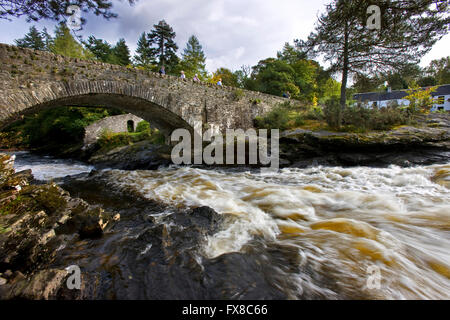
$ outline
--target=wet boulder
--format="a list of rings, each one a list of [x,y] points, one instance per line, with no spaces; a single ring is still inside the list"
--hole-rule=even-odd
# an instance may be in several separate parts
[[[166,145],[155,145],[148,141],[142,141],[132,145],[119,147],[111,150],[106,153],[100,150],[89,159],[89,163],[93,164],[98,168],[110,168],[126,170],[154,170],[161,166],[167,166],[171,164],[171,148]]]
[[[69,193],[53,183],[36,185],[28,184],[33,179],[29,170],[15,173],[13,167],[14,158],[0,153],[0,269],[1,277],[5,283],[2,287],[7,285],[15,279],[11,274],[19,275],[18,281],[23,284],[15,286],[13,290],[0,290],[0,297],[5,299],[14,297],[37,298],[49,298],[54,289],[42,288],[38,285],[41,278],[36,274],[37,270],[44,270],[51,264],[60,248],[65,246],[72,241],[81,238],[97,238],[101,236],[106,226],[119,218],[114,214],[108,214],[96,207],[92,207],[81,199],[72,198]],[[31,281],[37,276],[36,288],[20,281],[21,275]],[[41,296],[35,295],[41,291]]]

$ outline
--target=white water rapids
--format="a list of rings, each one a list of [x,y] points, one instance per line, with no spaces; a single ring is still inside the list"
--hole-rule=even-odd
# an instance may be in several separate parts
[[[386,168],[355,167],[351,168],[329,167],[317,167],[305,169],[283,169],[277,174],[262,175],[255,173],[224,170],[207,170],[187,167],[162,169],[155,171],[137,171],[105,170],[102,174],[107,180],[109,185],[124,192],[132,192],[171,206],[184,207],[208,206],[227,217],[223,230],[208,238],[203,250],[206,257],[215,257],[225,253],[238,251],[255,236],[295,247],[301,252],[302,260],[299,264],[307,263],[319,274],[324,274],[334,279],[341,292],[362,292],[365,297],[388,299],[450,299],[450,164],[420,167],[404,168],[393,166]],[[368,285],[371,274],[368,270],[375,267],[379,270],[380,282],[378,287],[372,288]],[[299,273],[298,283],[313,285],[308,275]],[[331,291],[329,297],[334,298]]]

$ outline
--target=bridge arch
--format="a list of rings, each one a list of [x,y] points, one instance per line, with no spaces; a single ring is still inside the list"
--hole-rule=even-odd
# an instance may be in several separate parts
[[[24,90],[19,93],[10,95],[6,103],[9,105],[8,112],[2,112],[0,126],[3,127],[19,119],[26,114],[36,113],[49,108],[66,106],[85,107],[115,108],[135,115],[149,122],[152,127],[156,127],[168,138],[172,131],[179,128],[183,128],[193,131],[193,126],[183,119],[183,110],[179,109],[165,107],[161,104],[171,105],[164,100],[152,93],[152,89],[144,88],[138,85],[118,83],[111,81],[80,81],[78,82],[55,82],[33,87],[32,90]]]

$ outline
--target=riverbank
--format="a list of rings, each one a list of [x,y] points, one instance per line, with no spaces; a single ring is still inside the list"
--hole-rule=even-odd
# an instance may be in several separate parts
[[[404,167],[415,165],[428,165],[448,162],[450,158],[450,114],[435,114],[423,119],[415,126],[401,126],[388,131],[376,131],[364,133],[355,133],[305,130],[301,129],[286,131],[281,134],[280,144],[281,152],[280,156],[284,161],[285,166],[302,168],[312,165],[370,166],[377,167],[385,167],[393,164]]]
[[[363,133],[334,132],[322,130],[317,131],[302,129],[283,131],[280,136],[280,168],[305,168],[318,165],[351,167],[356,166],[385,167],[396,165],[403,167],[419,165],[446,164],[450,159],[450,114],[435,114],[427,118],[423,118],[417,126],[402,126],[386,131],[376,131]],[[143,141],[132,145],[115,148],[106,152],[97,152],[89,158],[88,162],[100,168],[113,168],[129,170],[144,169],[155,169],[171,165],[171,148],[167,146],[154,145],[147,141]],[[219,166],[204,166],[214,168]]]
[[[308,125],[292,130],[282,131],[280,137],[280,168],[305,168],[318,165],[351,167],[356,166],[386,167],[390,165],[397,165],[403,167],[418,165],[427,165],[447,163],[450,158],[450,113],[433,113],[428,115],[416,116],[414,125],[400,126],[390,130],[362,132],[361,133],[328,131],[321,126],[317,127]],[[31,150],[32,152],[43,155],[49,154],[59,158],[79,160],[94,166],[99,169],[106,168],[112,168],[129,170],[146,169],[154,170],[160,167],[166,167],[172,164],[171,157],[171,147],[157,143],[149,131],[149,139],[141,141],[133,141],[125,139],[106,139],[85,149],[82,144],[74,145],[62,145],[57,149],[47,147]],[[9,151],[22,150],[19,137],[10,133],[5,133],[1,136],[2,145],[12,147]],[[221,167],[213,165],[209,168]]]
[[[52,268],[51,265],[60,248],[72,245],[75,239],[93,239],[101,237],[105,230],[121,217],[111,212],[106,212],[101,208],[92,206],[80,199],[70,197],[69,193],[53,183],[31,184],[34,179],[31,170],[25,170],[15,173],[14,166],[15,156],[0,153],[0,299],[24,298],[31,299],[46,299],[60,295],[56,293],[64,286],[67,273],[64,268]]]

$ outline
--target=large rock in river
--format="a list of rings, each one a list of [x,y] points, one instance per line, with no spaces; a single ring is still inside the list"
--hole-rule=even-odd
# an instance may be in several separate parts
[[[159,145],[153,144],[149,141],[142,141],[134,144],[115,148],[105,153],[100,150],[89,159],[89,162],[93,164],[98,168],[110,168],[126,170],[146,169],[151,170],[156,169],[161,166],[166,166],[171,164],[171,148],[166,145]]]

